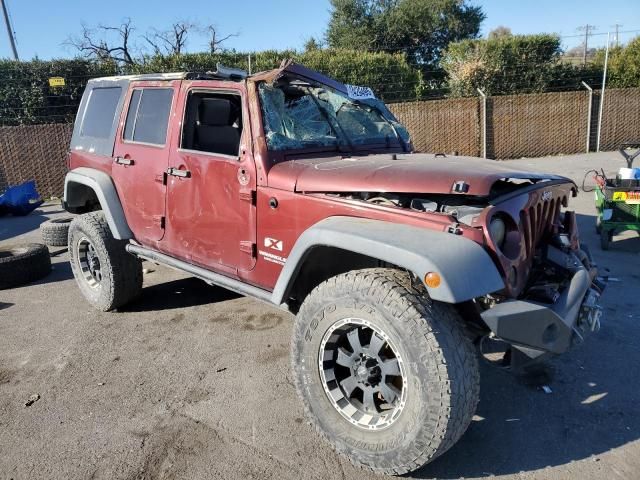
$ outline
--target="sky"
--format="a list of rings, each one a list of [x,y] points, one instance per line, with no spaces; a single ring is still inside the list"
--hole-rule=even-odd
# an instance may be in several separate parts
[[[91,0],[6,0],[16,37],[18,52],[22,60],[37,56],[42,59],[72,57],[76,52],[63,44],[69,36],[79,34],[83,23],[93,27],[99,23],[116,26],[126,17],[130,17],[139,34],[154,28],[165,29],[178,19],[215,25],[222,35],[238,34],[225,43],[225,47],[242,51],[293,48],[301,49],[306,39],[313,37],[322,37],[329,18],[329,0],[260,0],[225,1],[217,0],[153,0],[110,0],[106,2]],[[474,0],[473,4],[482,6],[487,16],[482,29],[483,35],[500,24],[519,34],[553,32],[563,35],[563,45],[569,48],[582,42],[576,27],[587,24],[594,25],[596,34],[591,40],[593,46],[606,44],[606,32],[616,24],[622,25],[621,43],[640,33],[640,0]],[[11,51],[4,25],[0,23],[0,58],[11,57]],[[192,38],[187,45],[188,51],[206,51],[206,38],[201,35]]]

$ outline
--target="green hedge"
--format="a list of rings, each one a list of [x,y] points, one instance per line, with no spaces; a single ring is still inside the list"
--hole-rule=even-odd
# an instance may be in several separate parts
[[[251,69],[253,73],[278,67],[283,59],[290,58],[297,62],[345,83],[369,86],[386,101],[413,100],[420,94],[422,83],[420,72],[410,66],[403,54],[392,54],[381,52],[366,52],[351,50],[322,49],[304,52],[288,51],[267,51],[248,53],[239,53],[231,52],[216,54],[185,54],[178,56],[158,56],[145,59],[144,63],[134,68],[135,72],[198,71],[214,70],[218,61],[224,65],[249,70],[249,55],[251,55]]]
[[[0,125],[32,124],[39,123],[66,123],[73,120],[85,86],[89,78],[116,74],[116,69],[114,65],[96,63],[84,60],[63,60],[45,61],[35,60],[27,62],[0,60]],[[64,77],[65,87],[50,87],[48,79],[52,77]]]
[[[214,54],[207,53],[144,57],[140,64],[125,70],[109,63],[99,63],[81,59],[44,61],[38,60],[23,62],[0,60],[0,125],[72,122],[87,79],[114,74],[214,70],[217,63],[248,70],[250,54],[252,73],[276,68],[283,59],[291,58],[300,63],[345,83],[369,86],[388,103],[447,95],[460,96],[477,96],[476,88],[481,88],[487,95],[581,89],[581,79],[596,87],[600,83],[604,54],[599,52],[594,62],[586,67],[576,66],[562,62],[559,36],[545,34],[502,37],[497,39],[467,40],[450,44],[441,64],[447,75],[433,69],[421,72],[420,67],[411,65],[404,54],[336,49],[315,49],[304,52],[271,50],[251,53],[229,52]],[[613,49],[610,55],[610,87],[640,87],[640,36],[624,47]],[[65,87],[50,87],[48,81],[50,77],[64,77]]]
[[[608,86],[616,88],[640,87],[640,36],[633,38],[625,47],[616,47],[611,49],[609,54],[608,77]],[[595,62],[601,69],[604,65],[604,60],[605,52],[603,48],[597,52]]]
[[[486,95],[543,92],[553,90],[580,90],[582,79],[592,84],[601,76],[601,69],[596,65],[576,66],[561,62],[562,49],[559,36],[552,34],[540,34],[536,35],[514,35],[487,39],[467,40],[450,44],[442,60],[442,64],[448,76],[448,86],[453,96],[470,96],[477,95],[477,88],[482,89]]]
[[[0,125],[7,125],[68,122],[73,121],[87,79],[117,74],[186,71],[214,71],[218,62],[227,66],[248,69],[248,53],[229,52],[218,54],[186,54],[178,56],[157,56],[144,58],[140,64],[126,70],[119,69],[113,64],[98,63],[80,59],[66,60],[16,62],[8,60],[0,60]],[[416,99],[422,85],[420,73],[409,65],[403,55],[342,50],[319,50],[303,53],[292,51],[267,51],[251,53],[252,73],[277,67],[283,59],[292,58],[297,62],[322,72],[343,82],[370,86],[387,101],[411,100]],[[65,87],[49,87],[49,77],[65,77]]]

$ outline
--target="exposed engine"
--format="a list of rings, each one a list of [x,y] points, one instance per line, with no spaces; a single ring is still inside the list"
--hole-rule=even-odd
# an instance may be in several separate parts
[[[376,192],[359,192],[357,193],[340,193],[330,194],[348,199],[364,201],[370,203],[391,207],[403,208],[421,212],[445,214],[456,218],[458,222],[470,225],[471,219],[479,214],[487,205],[487,199],[478,197],[455,195],[446,195],[428,194],[417,196],[413,194],[382,193]]]

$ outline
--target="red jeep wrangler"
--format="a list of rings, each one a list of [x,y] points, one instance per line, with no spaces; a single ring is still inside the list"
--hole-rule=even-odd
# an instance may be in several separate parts
[[[475,411],[479,392],[478,362],[473,342],[488,335],[510,345],[505,360],[517,367],[565,352],[576,339],[599,327],[601,310],[597,303],[604,286],[587,251],[580,247],[574,212],[564,211],[577,186],[568,178],[516,171],[491,161],[438,154],[414,154],[408,133],[368,88],[345,85],[290,62],[273,71],[247,76],[243,71],[223,68],[208,74],[181,73],[102,78],[88,82],[74,127],[65,192],[65,209],[79,214],[68,231],[71,265],[80,290],[96,309],[110,311],[134,299],[142,289],[141,258],[180,269],[205,281],[280,306],[296,315],[291,360],[297,387],[310,421],[333,446],[356,464],[395,475],[414,470],[444,453],[463,435]]]

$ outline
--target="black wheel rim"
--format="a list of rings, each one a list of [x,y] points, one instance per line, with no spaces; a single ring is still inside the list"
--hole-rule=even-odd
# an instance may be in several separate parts
[[[83,278],[91,288],[99,288],[102,281],[102,266],[97,251],[89,239],[84,237],[78,242],[77,249],[77,256]]]
[[[368,430],[387,428],[398,419],[405,405],[408,387],[404,362],[386,334],[366,320],[355,318],[346,318],[335,323],[324,335],[319,352],[319,368],[323,387],[331,404],[344,418],[357,427]]]

